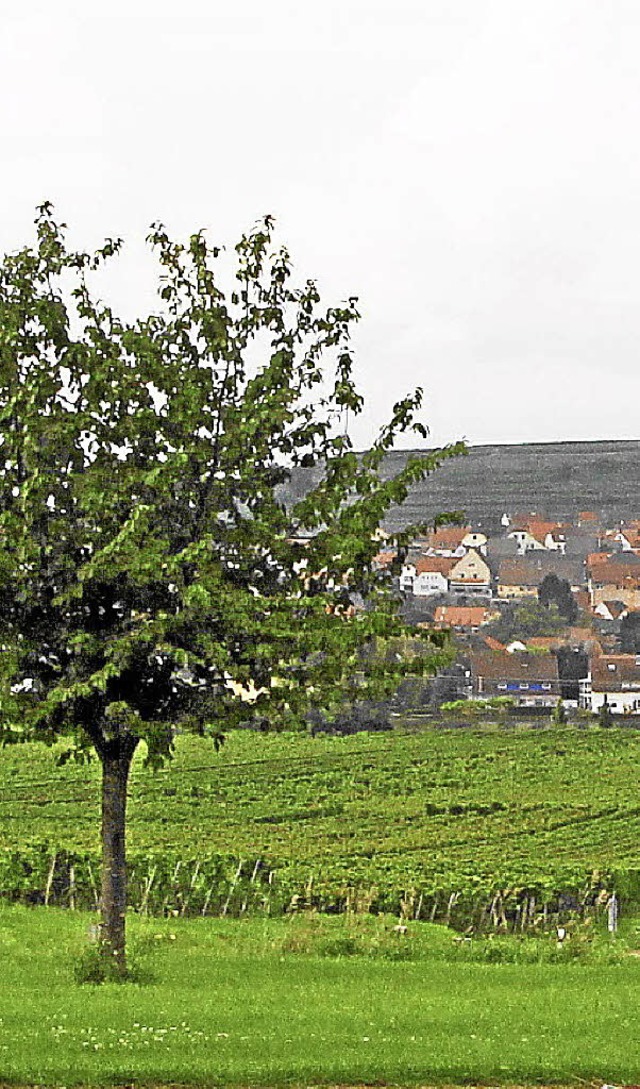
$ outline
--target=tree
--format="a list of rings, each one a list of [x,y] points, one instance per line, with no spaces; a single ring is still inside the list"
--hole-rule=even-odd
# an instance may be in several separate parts
[[[555,573],[549,573],[543,578],[538,591],[538,599],[541,605],[548,607],[554,603],[557,607],[559,612],[568,624],[573,624],[578,617],[578,606],[572,593],[570,584],[567,580],[559,578]]]
[[[589,670],[589,658],[587,653],[584,649],[570,646],[559,646],[554,652],[558,661],[558,669],[562,699],[578,701],[581,681],[587,678]]]
[[[384,481],[378,470],[400,433],[427,431],[416,419],[422,391],[400,400],[371,450],[357,457],[340,421],[363,408],[352,377],[350,330],[359,316],[354,298],[342,306],[323,308],[314,282],[293,287],[287,250],[272,248],[272,221],[267,218],[237,243],[232,286],[224,288],[225,256],[198,232],[186,244],[172,243],[162,225],[154,225],[148,238],[161,266],[158,312],[127,323],[95,296],[94,275],[120,251],[121,240],[109,240],[93,255],[71,249],[48,203],[38,210],[36,244],[4,258],[0,270],[0,478],[0,738],[3,743],[66,738],[59,760],[99,758],[102,770],[102,943],[104,974],[125,977],[126,788],[133,755],[143,743],[147,763],[155,768],[173,756],[176,725],[222,743],[224,732],[248,717],[293,727],[313,706],[334,713],[344,699],[370,699],[389,692],[405,672],[429,671],[449,659],[442,637],[424,632],[424,655],[408,663],[361,656],[362,646],[403,633],[395,596],[385,575],[371,572],[372,532],[390,506],[403,502],[411,485],[465,448],[460,443],[411,458],[395,479]],[[320,481],[288,510],[278,490],[294,466],[322,466]],[[363,595],[368,606],[354,617],[331,607],[346,590]],[[313,536],[306,546],[297,539],[302,528]]]
[[[599,709],[598,716],[599,725],[603,728],[610,728],[613,724],[613,715],[605,693],[604,700]]]
[[[517,639],[524,639],[537,636],[551,636],[557,634],[565,625],[557,607],[554,603],[545,608],[534,598],[528,598],[517,605],[509,604],[503,608],[499,619],[486,626],[486,632],[505,644]]]

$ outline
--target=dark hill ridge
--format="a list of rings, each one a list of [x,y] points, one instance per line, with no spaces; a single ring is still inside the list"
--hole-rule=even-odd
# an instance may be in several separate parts
[[[412,490],[404,505],[391,511],[384,523],[391,529],[398,529],[410,523],[431,520],[442,511],[463,509],[471,522],[492,529],[498,529],[502,513],[535,511],[553,517],[573,517],[581,510],[593,510],[602,516],[606,524],[640,515],[640,440],[613,440],[609,441],[542,443],[515,445],[490,445],[471,447],[468,456],[449,461]],[[287,491],[289,499],[301,494],[318,472],[296,471]],[[387,478],[402,467],[411,451],[394,451],[386,457],[382,474]]]

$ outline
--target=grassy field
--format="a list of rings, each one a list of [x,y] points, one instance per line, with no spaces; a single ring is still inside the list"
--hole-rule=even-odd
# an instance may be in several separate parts
[[[550,937],[539,941],[504,939],[495,963],[486,963],[493,945],[490,941],[459,942],[444,928],[415,922],[401,938],[390,929],[394,919],[301,917],[273,920],[162,920],[131,918],[132,945],[138,949],[142,984],[80,985],[73,978],[92,917],[59,909],[0,907],[0,1081],[22,1084],[59,1085],[161,1082],[258,1085],[353,1083],[422,1084],[444,1082],[505,1084],[543,1082],[627,1083],[640,1080],[639,961],[623,952],[637,937],[634,923],[613,945],[605,935],[583,945],[577,933],[561,951]],[[354,955],[334,955],[341,944]]]
[[[292,893],[310,890],[328,906],[343,902],[348,888],[361,890],[381,910],[395,910],[407,889],[422,897],[423,917],[430,918],[434,904],[442,914],[450,891],[487,896],[496,887],[544,889],[579,888],[592,872],[620,872],[638,866],[640,807],[632,785],[638,779],[640,733],[622,728],[436,730],[419,734],[362,734],[347,738],[234,733],[219,755],[202,739],[181,737],[174,765],[157,773],[144,769],[140,758],[133,769],[128,843],[132,861],[132,901],[137,907],[151,881],[146,903],[150,910],[177,908],[200,912],[215,880],[220,889],[207,903],[215,914],[232,884],[239,860],[244,862],[240,899],[259,860],[259,878],[251,886],[252,900],[266,909],[280,910]],[[43,890],[51,857],[62,849],[85,853],[95,869],[99,862],[98,766],[55,768],[53,752],[34,744],[0,751],[0,887],[7,893],[22,880],[24,889]],[[78,862],[76,877],[79,888],[88,877]]]

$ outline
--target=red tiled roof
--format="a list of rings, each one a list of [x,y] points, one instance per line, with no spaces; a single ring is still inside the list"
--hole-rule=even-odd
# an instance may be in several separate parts
[[[428,556],[417,558],[414,562],[417,574],[421,574],[430,572],[439,573],[446,577],[449,573],[457,561],[455,557]]]
[[[488,619],[488,610],[480,607],[448,606],[444,605],[436,608],[434,616],[434,622],[448,627],[477,627],[483,624]]]
[[[430,532],[427,538],[430,548],[454,549],[459,547],[463,539],[471,530],[471,526],[442,526]]]
[[[640,588],[640,565],[630,565],[623,563],[608,561],[591,565],[590,572],[591,581],[595,584],[603,586],[609,585],[621,587],[623,586]]]
[[[397,555],[395,551],[379,551],[372,559],[372,563],[380,568],[388,567],[393,561]]]

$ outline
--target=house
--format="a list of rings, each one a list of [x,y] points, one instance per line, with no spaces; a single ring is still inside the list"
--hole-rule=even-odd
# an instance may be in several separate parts
[[[541,583],[547,575],[552,574],[568,582],[573,591],[579,590],[585,585],[586,575],[583,564],[579,561],[562,555],[558,552],[546,551],[542,553],[528,554],[516,559],[505,559],[499,563],[496,579],[498,597],[504,599],[527,597],[536,597]]]
[[[509,530],[507,534],[508,539],[515,540],[518,548],[518,552],[521,556],[526,552],[537,550],[545,550],[545,544],[536,537],[533,534],[529,529],[520,527]]]
[[[544,540],[545,547],[549,550],[557,551],[564,555],[585,560],[588,554],[597,550],[599,543],[599,537],[585,528],[572,525],[559,523],[545,535]]]
[[[580,707],[597,712],[606,702],[613,713],[640,715],[640,656],[631,654],[618,654],[614,655],[602,655],[591,658],[589,676],[580,686]]]
[[[397,550],[382,550],[372,557],[371,564],[373,570],[388,570],[396,559],[397,557]]]
[[[456,561],[455,557],[431,556],[420,556],[403,565],[400,577],[400,588],[403,592],[421,596],[427,596],[432,594],[447,593],[448,589],[448,577]]]
[[[491,572],[489,566],[478,552],[471,549],[453,565],[449,573],[449,592],[459,594],[469,594],[490,596],[491,588]]]
[[[466,549],[475,549],[484,554],[486,550],[487,540],[486,535],[479,531],[474,530],[470,530],[463,538],[461,542],[462,546]]]
[[[472,699],[483,699],[505,696],[512,697],[518,706],[529,707],[554,707],[560,699],[560,684],[557,659],[551,654],[544,655],[515,651],[511,653],[486,650],[472,653],[470,657]]]
[[[633,529],[625,529],[624,531],[620,530],[616,537],[620,544],[623,552],[640,550],[640,531]]]
[[[434,615],[434,627],[452,629],[459,632],[477,632],[480,627],[489,621],[491,615],[488,609],[481,606],[469,606],[444,605],[436,607]]]
[[[472,532],[470,526],[452,526],[444,525],[436,528],[429,533],[424,541],[427,553],[448,557],[454,556],[459,557],[463,556],[467,550],[463,540]]]
[[[594,610],[602,603],[608,601],[618,601],[624,604],[628,609],[640,609],[640,563],[635,562],[622,561],[619,556],[605,561],[592,562],[588,569],[588,586],[591,605]],[[633,554],[628,554],[629,561]],[[634,561],[638,558],[634,556]]]

